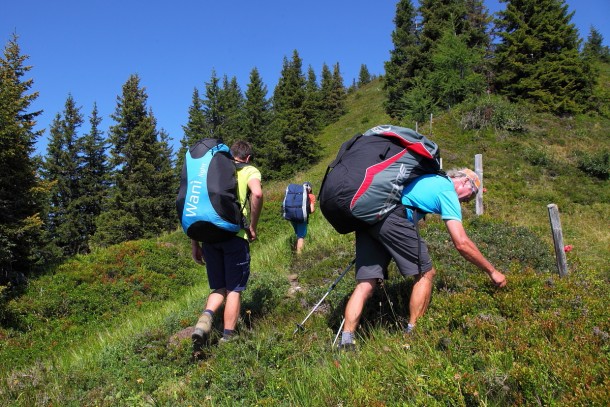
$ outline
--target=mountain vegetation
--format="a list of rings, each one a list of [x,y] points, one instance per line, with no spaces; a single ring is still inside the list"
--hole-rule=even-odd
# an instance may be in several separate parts
[[[505,12],[490,17],[481,0],[421,2],[417,8],[408,0],[398,2],[392,50],[383,76],[371,75],[365,64],[350,89],[344,86],[339,63],[323,66],[319,80],[311,66],[305,70],[297,50],[284,59],[279,81],[270,95],[255,67],[244,93],[235,78],[213,72],[204,89],[194,89],[180,150],[176,156],[169,145],[169,135],[158,125],[140,77],[131,75],[124,85],[107,132],[94,104],[88,122],[71,94],[51,125],[46,156],[33,156],[34,144],[43,132],[34,130],[38,111],[31,110],[33,80],[25,77],[30,71],[15,35],[7,44],[0,62],[0,333],[0,404],[5,405],[312,405],[605,405],[610,397],[608,374],[610,323],[607,317],[610,199],[610,51],[594,27],[582,45],[563,0],[508,0]],[[510,282],[503,291],[492,287],[481,272],[457,255],[439,218],[430,216],[421,226],[438,272],[429,312],[421,319],[416,336],[404,337],[399,327],[407,317],[411,280],[401,278],[394,268],[366,307],[355,353],[339,353],[334,345],[346,302],[354,285],[353,274],[336,281],[354,257],[353,234],[338,235],[319,212],[313,215],[304,255],[295,256],[292,228],[279,215],[286,182],[310,181],[318,189],[328,165],[344,141],[374,126],[389,123],[418,129],[440,145],[445,168],[472,166],[474,154],[484,155],[485,213],[478,217],[469,205],[462,205],[467,233]],[[196,321],[208,291],[205,269],[191,260],[190,245],[175,217],[174,200],[186,148],[202,136],[223,138],[229,144],[239,136],[254,143],[257,166],[264,172],[265,205],[259,224],[259,238],[252,246],[252,278],[244,294],[238,340],[208,347],[201,358],[193,358],[188,330]],[[569,274],[558,278],[546,207],[553,202],[560,208]],[[332,292],[310,318],[305,317],[330,288]]]

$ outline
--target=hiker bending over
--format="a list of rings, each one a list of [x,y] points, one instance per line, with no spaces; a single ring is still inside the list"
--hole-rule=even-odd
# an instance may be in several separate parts
[[[354,348],[354,332],[358,325],[365,303],[371,296],[378,281],[383,279],[391,258],[395,261],[401,274],[405,276],[414,276],[415,280],[409,304],[409,321],[405,331],[410,334],[416,324],[417,319],[425,313],[430,301],[435,271],[425,242],[419,238],[415,224],[427,213],[439,214],[444,222],[455,247],[464,258],[486,272],[495,286],[504,287],[507,282],[505,276],[495,268],[481,253],[476,246],[468,237],[463,227],[460,202],[467,202],[476,196],[481,184],[479,177],[472,170],[464,169],[448,171],[448,178],[442,175],[433,174],[423,175],[404,187],[401,205],[383,220],[363,230],[356,231],[356,276],[357,284],[346,306],[345,313],[345,322],[340,347],[344,349]]]
[[[305,242],[305,238],[307,235],[308,229],[309,215],[306,220],[299,222],[293,220],[291,223],[295,232],[296,236],[296,240],[295,249],[297,255],[301,254],[304,247]],[[307,210],[308,214],[314,213],[315,209],[316,198],[312,191],[312,187],[310,182],[306,182],[302,184],[305,188],[308,196],[307,200],[309,204]]]
[[[206,269],[210,287],[213,291],[209,296],[203,313],[196,324],[192,337],[195,342],[204,343],[210,333],[214,314],[225,301],[224,314],[224,328],[222,341],[228,340],[234,333],[240,313],[241,299],[241,293],[246,287],[250,273],[250,258],[249,241],[255,240],[257,236],[256,231],[259,216],[263,206],[263,194],[261,184],[261,172],[251,164],[253,154],[251,145],[244,141],[236,141],[231,148],[231,152],[236,162],[238,191],[239,200],[245,216],[247,214],[246,201],[249,194],[249,203],[250,223],[246,230],[242,230],[228,240],[218,243],[202,243],[192,240],[192,255],[195,262],[202,263],[204,258],[207,265]]]

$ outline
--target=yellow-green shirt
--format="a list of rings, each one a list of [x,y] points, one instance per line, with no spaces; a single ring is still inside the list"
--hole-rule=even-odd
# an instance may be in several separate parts
[[[248,182],[252,179],[257,179],[262,182],[261,172],[257,168],[251,165],[247,165],[242,168],[237,170],[237,174],[238,194],[240,205],[242,208],[244,216],[247,216],[248,209],[250,209],[246,207],[246,200],[248,189]],[[237,235],[246,239],[247,239],[247,235],[243,229]]]

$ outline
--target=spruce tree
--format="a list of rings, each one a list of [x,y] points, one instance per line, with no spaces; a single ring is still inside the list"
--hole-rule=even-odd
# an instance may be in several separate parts
[[[357,86],[360,87],[369,83],[370,83],[372,79],[369,71],[366,65],[365,64],[361,64]]]
[[[58,249],[62,256],[71,256],[77,253],[85,247],[87,238],[81,229],[81,214],[75,202],[82,192],[80,186],[80,164],[78,136],[78,132],[84,120],[80,110],[72,96],[68,94],[62,115],[58,113],[52,123],[50,130],[50,137],[47,147],[47,152],[43,165],[43,173],[45,180],[49,181],[52,185],[46,230],[48,234],[49,245]]]
[[[191,105],[188,111],[188,121],[186,125],[182,126],[184,133],[183,137],[180,141],[181,147],[178,153],[176,168],[176,175],[179,177],[182,171],[183,166],[187,149],[201,139],[209,136],[209,132],[203,107],[203,102],[199,95],[198,89],[194,88]]]
[[[210,81],[205,83],[205,97],[202,101],[203,105],[203,112],[208,132],[207,137],[222,138],[222,127],[224,119],[223,112],[222,113],[223,107],[221,103],[221,99],[222,89],[220,85],[220,80],[217,76],[215,70],[213,70],[211,76]]]
[[[219,100],[221,109],[222,123],[218,132],[221,139],[229,146],[235,141],[243,138],[243,121],[244,97],[238,84],[236,77],[232,77],[230,81],[225,74],[223,78],[223,85],[220,93]]]
[[[80,230],[83,237],[83,243],[78,252],[90,252],[90,240],[96,230],[96,220],[103,210],[103,203],[109,189],[109,170],[106,152],[106,143],[100,127],[102,120],[98,113],[97,105],[95,102],[89,119],[90,131],[79,139],[80,170],[79,194],[74,201],[74,206],[78,208]]]
[[[384,89],[388,95],[384,105],[385,111],[392,119],[398,119],[402,117],[406,108],[404,96],[413,86],[413,79],[422,68],[422,61],[416,20],[417,14],[411,0],[400,0],[396,7],[396,14],[394,19],[395,29],[391,34],[394,47],[390,52],[390,60],[385,63],[385,74]]]
[[[133,74],[124,85],[122,94],[118,99],[116,110],[112,117],[116,124],[110,127],[109,140],[111,144],[112,186],[107,203],[107,210],[98,217],[96,233],[94,237],[95,242],[104,245],[142,238],[154,237],[175,227],[175,212],[174,205],[177,182],[172,168],[171,149],[168,145],[166,133],[157,131],[155,116],[146,108],[147,96],[144,88],[140,87],[140,78]]]
[[[578,51],[580,42],[577,30],[571,20],[574,13],[568,13],[568,7],[563,0],[509,0],[505,10],[499,12],[496,22],[497,30],[500,40],[495,53],[495,85],[498,91],[513,100],[527,100],[537,105],[539,109],[561,114],[569,114],[579,112],[587,108],[593,87],[593,78],[589,75],[591,67],[586,58],[582,58]]]
[[[345,113],[345,105],[347,94],[342,75],[340,71],[340,66],[338,62],[333,66],[332,82],[331,97],[330,101],[331,115],[332,122],[334,122]]]
[[[23,276],[31,273],[41,255],[40,250],[43,231],[43,223],[39,215],[43,207],[42,185],[37,178],[36,173],[37,168],[36,161],[33,157],[35,141],[42,133],[35,130],[36,120],[41,111],[31,111],[31,105],[38,96],[37,92],[29,93],[34,81],[23,77],[32,69],[25,64],[29,56],[21,54],[17,36],[13,35],[6,45],[3,54],[0,58],[0,174],[0,250],[0,286],[4,286],[9,282],[18,285],[24,282]],[[0,319],[4,316],[0,313]]]
[[[321,75],[320,88],[320,102],[321,116],[322,124],[325,126],[333,122],[333,114],[332,110],[333,106],[333,92],[334,82],[333,75],[328,65],[325,62],[322,67]]]
[[[306,82],[302,70],[302,62],[296,50],[294,50],[292,60],[288,61],[285,57],[279,81],[274,90],[273,99],[274,114],[273,130],[288,153],[282,159],[282,173],[288,175],[314,162],[319,157],[319,146],[315,139],[315,134],[307,133],[307,115],[304,108]]]
[[[589,34],[583,48],[583,53],[586,58],[592,58],[597,59],[604,62],[610,62],[610,48],[603,45],[603,36],[595,27],[591,26]]]
[[[272,119],[272,109],[271,104],[267,97],[268,90],[261,77],[257,68],[253,68],[250,73],[249,80],[245,94],[244,110],[243,114],[244,120],[243,138],[251,144],[253,148],[255,159],[255,165],[262,171],[264,178],[274,178],[274,175],[281,170],[281,159],[283,148],[279,140],[270,130],[270,126]]]

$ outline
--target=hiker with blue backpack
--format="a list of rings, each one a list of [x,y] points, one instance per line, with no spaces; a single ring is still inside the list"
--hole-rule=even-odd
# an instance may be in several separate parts
[[[304,247],[305,241],[308,231],[309,215],[315,211],[316,198],[312,191],[312,186],[310,182],[305,182],[301,185],[297,184],[288,184],[282,206],[282,210],[283,218],[290,221],[296,236],[296,240],[294,248],[296,254],[300,255]]]
[[[463,229],[460,203],[470,201],[479,191],[482,182],[474,172],[465,168],[445,173],[441,168],[440,151],[436,143],[414,130],[392,125],[379,125],[343,143],[336,157],[328,167],[320,189],[320,207],[324,216],[340,234],[355,232],[356,248],[356,286],[346,305],[339,349],[354,349],[354,333],[359,323],[364,305],[371,296],[377,284],[386,278],[389,263],[393,258],[402,276],[413,276],[415,280],[409,303],[409,320],[404,333],[410,333],[429,305],[435,273],[427,246],[419,235],[418,222],[425,214],[439,214],[444,222],[455,247],[464,258],[487,273],[495,286],[505,287],[506,279],[481,253]]]
[[[257,238],[257,225],[263,205],[263,196],[260,171],[251,164],[253,153],[251,145],[244,141],[236,141],[230,149],[219,140],[204,139],[189,150],[185,164],[177,205],[183,228],[191,239],[193,259],[198,263],[205,264],[211,292],[207,299],[204,310],[196,324],[192,336],[195,350],[208,343],[215,312],[224,304],[223,335],[220,341],[230,340],[234,336],[240,314],[241,302],[241,293],[245,290],[250,274],[250,243]],[[249,212],[249,224],[246,218]]]

